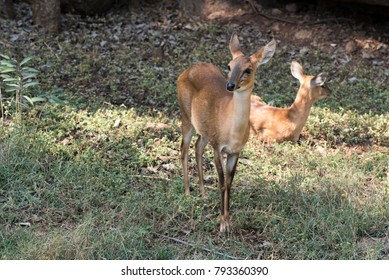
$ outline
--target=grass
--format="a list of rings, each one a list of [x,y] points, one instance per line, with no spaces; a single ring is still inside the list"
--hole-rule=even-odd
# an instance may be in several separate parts
[[[23,132],[2,128],[0,168],[1,229],[0,244],[1,259],[165,259],[188,258],[220,258],[230,255],[240,258],[293,259],[336,259],[383,258],[388,222],[387,153],[371,148],[357,154],[349,147],[333,147],[323,140],[316,144],[305,142],[299,145],[287,143],[279,145],[262,146],[252,140],[243,152],[233,190],[232,210],[235,232],[226,238],[218,235],[218,192],[215,188],[216,175],[207,150],[206,170],[205,177],[211,177],[207,190],[209,197],[203,201],[199,196],[195,177],[192,181],[194,191],[191,197],[184,197],[180,166],[178,161],[179,123],[177,119],[154,117],[139,117],[134,110],[110,106],[91,113],[66,107],[52,107],[46,114],[58,117],[54,120],[44,116],[40,119],[31,119],[31,130]],[[358,246],[358,241],[367,237],[377,241],[365,251]],[[194,247],[177,244],[159,235],[177,238],[197,245]],[[112,128],[117,115],[121,115],[121,127]],[[161,129],[149,125],[162,122],[167,126]],[[204,251],[204,246],[215,253]],[[23,226],[27,221],[31,226]]]
[[[199,39],[195,49],[189,48],[194,39],[191,33],[178,32],[176,36],[185,45],[168,53],[176,60],[145,60],[132,49],[124,46],[102,56],[61,41],[67,37],[42,45],[57,51],[41,57],[42,65],[51,64],[51,70],[43,73],[48,89],[57,86],[66,87],[66,105],[45,104],[24,112],[24,127],[17,129],[9,121],[0,127],[0,259],[222,259],[226,258],[259,259],[388,259],[389,209],[387,79],[382,71],[370,71],[367,65],[330,67],[330,60],[324,56],[313,55],[299,58],[302,63],[322,66],[321,70],[336,73],[329,86],[333,92],[332,96],[315,104],[304,131],[302,142],[264,145],[251,139],[242,153],[233,185],[232,206],[233,232],[227,236],[218,235],[219,192],[216,188],[216,175],[210,149],[206,149],[204,164],[207,198],[199,198],[193,148],[190,163],[192,197],[184,196],[181,166],[179,162],[180,126],[175,89],[176,76],[186,67],[197,60],[209,61],[209,54],[213,53],[212,62],[223,68],[229,56],[227,47],[220,46],[216,51],[206,39]],[[267,101],[273,101],[276,106],[289,106],[297,91],[297,84],[289,73],[290,56],[280,48],[270,63],[259,70],[255,91]],[[212,24],[209,28],[203,27],[198,32],[209,32],[209,40],[216,40],[224,33],[223,26]],[[357,77],[357,83],[348,82],[349,77]]]

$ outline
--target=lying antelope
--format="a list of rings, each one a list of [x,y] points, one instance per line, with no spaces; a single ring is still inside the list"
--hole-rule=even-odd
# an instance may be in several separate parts
[[[217,67],[208,63],[196,63],[184,71],[179,77],[177,82],[178,98],[180,108],[182,124],[181,160],[183,168],[184,178],[185,194],[190,195],[188,169],[188,152],[192,136],[196,130],[199,135],[196,144],[196,159],[199,178],[200,191],[201,195],[205,196],[202,167],[202,157],[206,143],[210,143],[214,151],[214,160],[218,176],[218,184],[221,196],[220,232],[229,231],[230,225],[229,207],[230,191],[239,155],[248,139],[250,128],[249,124],[250,104],[250,98],[254,85],[255,72],[259,65],[268,62],[274,54],[276,45],[274,40],[250,56],[245,56],[240,49],[238,37],[235,32],[231,38],[229,46],[232,58],[228,66],[228,82]],[[227,154],[226,163],[223,167],[223,154]]]
[[[297,141],[306,122],[310,112],[311,108],[315,101],[319,100],[329,95],[330,91],[324,84],[328,76],[323,73],[313,76],[304,75],[302,66],[294,60],[291,64],[291,73],[301,84],[294,102],[289,108],[278,108],[266,105],[262,101],[259,97],[252,95],[251,100],[250,123],[252,133],[258,139],[262,141],[274,141],[278,142],[289,141]]]

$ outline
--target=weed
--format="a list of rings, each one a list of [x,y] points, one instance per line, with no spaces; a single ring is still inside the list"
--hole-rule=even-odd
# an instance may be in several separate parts
[[[22,98],[24,98],[31,103],[34,101],[27,95],[30,87],[36,86],[38,82],[33,80],[36,78],[38,70],[27,66],[27,64],[32,58],[31,56],[27,57],[20,62],[10,57],[3,54],[0,54],[2,58],[0,62],[0,76],[4,85],[5,92],[14,94],[9,102],[10,104],[15,103],[16,121],[19,126],[21,124],[22,104]],[[4,119],[3,103],[3,99],[0,95],[1,100],[2,112],[2,116]]]
[[[33,105],[37,102],[42,102],[63,103],[63,101],[57,97],[63,92],[61,89],[55,89],[52,94],[41,92],[37,96],[31,97],[30,94],[33,88],[40,84],[37,80],[38,70],[27,65],[34,58],[31,56],[26,57],[21,61],[19,62],[15,59],[3,54],[0,54],[1,59],[0,64],[0,78],[2,78],[2,82],[0,85],[0,99],[1,115],[4,123],[6,111],[8,113],[12,106],[12,104],[15,104],[15,122],[17,125],[21,125],[22,117],[22,110],[25,101],[32,105]],[[4,88],[5,93],[11,94],[11,98],[5,99],[1,93],[2,88]],[[7,101],[5,105],[4,101]]]

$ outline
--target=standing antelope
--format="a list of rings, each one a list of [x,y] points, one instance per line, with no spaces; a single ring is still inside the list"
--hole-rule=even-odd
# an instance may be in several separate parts
[[[329,95],[330,91],[324,84],[328,76],[323,73],[313,76],[304,75],[302,66],[294,60],[291,64],[291,73],[301,84],[294,102],[289,108],[277,108],[263,104],[262,100],[258,97],[253,95],[251,98],[250,125],[252,131],[256,138],[262,141],[274,141],[278,142],[289,141],[297,141],[306,122],[310,112],[311,108],[315,101],[319,100]]]
[[[214,160],[218,175],[218,184],[221,194],[220,232],[229,231],[230,226],[229,205],[230,191],[240,151],[248,140],[250,128],[249,124],[250,104],[250,98],[254,85],[255,71],[259,65],[268,62],[275,52],[276,43],[274,39],[251,56],[245,56],[240,49],[238,37],[235,32],[231,38],[229,46],[232,58],[228,66],[228,82],[217,67],[208,63],[196,63],[184,71],[178,78],[177,85],[182,124],[181,160],[183,168],[184,178],[185,194],[189,196],[188,154],[191,138],[196,130],[199,135],[196,144],[196,159],[199,178],[200,191],[201,195],[205,196],[202,167],[202,157],[206,143],[210,143],[214,151]],[[223,153],[228,154],[225,167],[223,165]]]

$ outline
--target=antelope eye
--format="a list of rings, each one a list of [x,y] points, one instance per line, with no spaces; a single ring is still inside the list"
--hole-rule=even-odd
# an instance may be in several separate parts
[[[246,74],[250,74],[252,70],[249,68],[244,71]]]
[[[230,65],[227,65],[228,72],[229,71],[231,71],[231,69]]]

